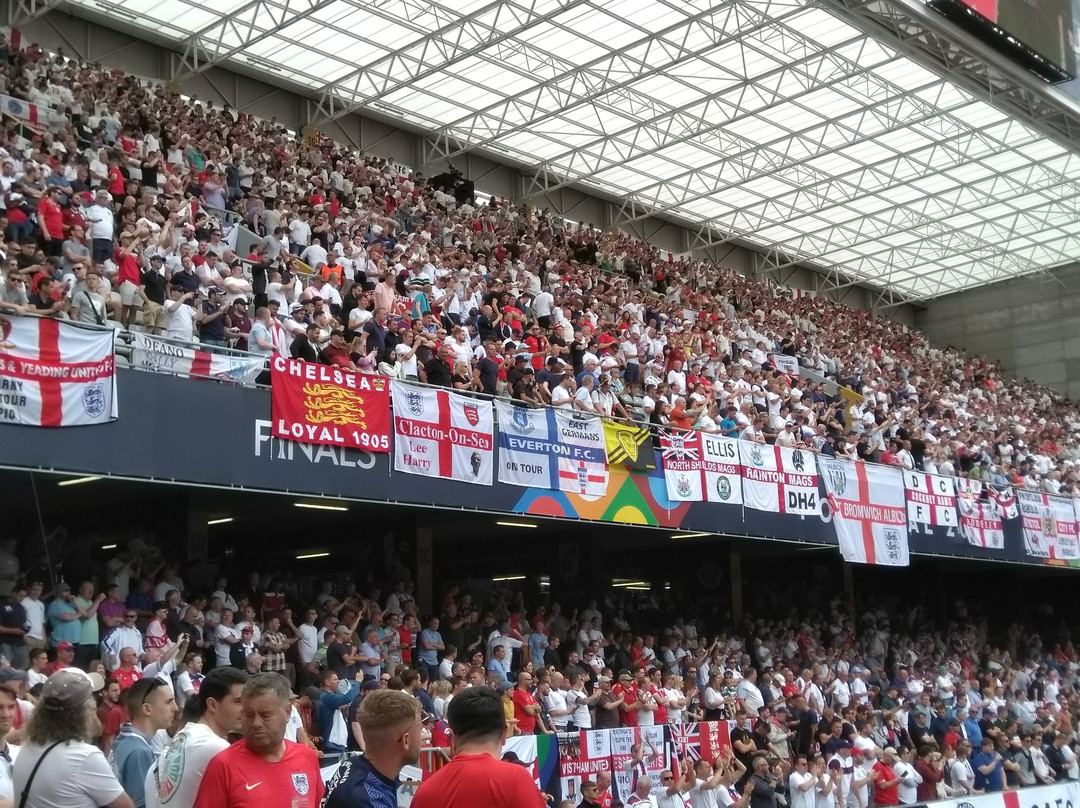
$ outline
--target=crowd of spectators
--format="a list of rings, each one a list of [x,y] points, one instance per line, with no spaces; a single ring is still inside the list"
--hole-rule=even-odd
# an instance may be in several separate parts
[[[654,784],[646,766],[665,765],[667,750],[644,744],[635,748],[628,772],[638,797],[686,794],[695,806],[761,799],[763,791],[791,808],[808,808],[823,799],[855,808],[898,805],[1080,779],[1076,736],[1080,714],[1080,664],[1064,624],[1043,609],[1044,638],[1021,623],[992,626],[981,612],[957,597],[945,619],[931,619],[921,604],[869,597],[860,605],[812,586],[793,599],[761,586],[743,623],[671,617],[694,612],[666,595],[610,590],[606,597],[567,610],[547,599],[528,604],[520,590],[453,586],[442,593],[432,614],[421,614],[409,579],[359,588],[347,579],[297,582],[289,572],[254,574],[238,588],[220,578],[211,592],[195,589],[150,546],[130,546],[103,568],[98,582],[29,581],[37,570],[20,571],[0,606],[0,759],[1,800],[18,794],[29,773],[20,753],[23,745],[40,761],[44,745],[32,719],[41,711],[94,710],[77,728],[90,802],[49,792],[66,805],[159,805],[171,789],[192,789],[177,805],[225,805],[205,800],[197,781],[183,785],[184,756],[205,766],[242,733],[247,747],[214,771],[215,788],[225,789],[250,750],[253,715],[241,698],[268,699],[282,738],[326,760],[361,752],[384,755],[385,721],[402,722],[412,741],[395,753],[416,764],[422,747],[450,749],[455,700],[480,690],[500,704],[502,727],[507,736],[729,720],[731,749],[719,761],[668,771]],[[610,804],[610,771],[581,786],[586,803]],[[42,769],[54,779],[65,756]]]
[[[148,332],[206,347],[285,355],[518,400],[524,405],[566,407],[906,467],[1076,497],[1080,416],[1069,400],[1032,382],[1006,379],[994,362],[929,344],[923,334],[899,323],[816,296],[799,294],[707,261],[671,256],[630,235],[570,223],[548,210],[496,200],[460,200],[392,163],[320,137],[297,137],[280,125],[207,101],[182,97],[158,84],[5,41],[0,46],[0,91],[49,111],[41,128],[7,117],[0,135],[0,227],[4,232],[0,311],[34,313]],[[777,356],[861,393],[862,401],[848,409],[822,385],[782,373]],[[237,221],[258,236],[241,252]]]

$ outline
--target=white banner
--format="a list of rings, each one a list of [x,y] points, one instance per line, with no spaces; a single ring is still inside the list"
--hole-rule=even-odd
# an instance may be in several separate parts
[[[952,478],[915,471],[903,471],[908,517],[910,522],[931,526],[958,527],[955,486]]]
[[[869,463],[824,458],[821,463],[821,471],[828,495],[841,554],[847,562],[905,567],[910,564],[903,474],[896,468]]]
[[[99,424],[115,420],[117,416],[115,365],[113,346],[114,332],[84,328],[66,321],[32,316],[0,316],[0,423],[53,427]]]
[[[395,470],[411,474],[455,480],[480,485],[493,485],[493,415],[490,401],[476,399],[450,392],[396,381],[391,388],[392,395],[395,439],[394,444]]]
[[[960,533],[970,545],[992,549],[1002,549],[1004,545],[1004,535],[1001,507],[996,499],[984,495],[982,481],[964,478],[957,478],[958,495],[957,499],[960,521]]]
[[[783,354],[771,354],[773,365],[783,373],[789,376],[800,377],[800,367],[797,357]]]
[[[743,469],[743,501],[746,506],[758,510],[804,516],[819,515],[817,467],[815,456],[812,452],[739,440],[740,458]]]
[[[589,496],[603,496],[607,490],[608,474],[602,424],[600,417],[581,413],[541,408],[522,407],[503,401],[495,401],[499,417],[499,443],[498,478],[500,482],[534,488],[566,491]]]
[[[140,332],[132,332],[134,337],[132,356],[132,366],[144,370],[251,384],[264,368],[265,358],[238,354],[220,354],[178,345]]]
[[[739,440],[710,434],[702,434],[701,440],[705,495],[707,501],[738,505],[743,504],[742,473],[739,456]]]

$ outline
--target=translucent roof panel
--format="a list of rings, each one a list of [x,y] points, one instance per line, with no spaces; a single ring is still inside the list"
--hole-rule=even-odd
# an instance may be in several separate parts
[[[633,201],[620,225],[658,212],[823,267],[919,300],[1080,259],[1080,236],[1075,201],[1080,192],[1080,157],[807,0],[295,0],[70,0],[92,11],[111,10],[132,25],[176,41],[178,51],[198,53],[203,64],[229,60],[308,86],[320,99],[315,126],[346,112],[370,109],[425,129],[455,152],[486,149],[528,166],[551,182],[615,193]]]

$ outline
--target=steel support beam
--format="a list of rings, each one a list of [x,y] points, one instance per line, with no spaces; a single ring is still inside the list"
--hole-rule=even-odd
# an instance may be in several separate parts
[[[313,125],[318,126],[358,110],[403,87],[443,71],[449,66],[476,55],[499,43],[515,37],[531,27],[551,20],[574,7],[585,4],[589,0],[566,0],[542,13],[538,8],[536,0],[527,3],[514,0],[497,0],[463,16],[443,11],[441,16],[451,21],[417,40],[394,50],[374,61],[321,88]]]
[[[66,0],[7,0],[7,11],[4,24],[9,28],[16,28],[42,16],[51,11],[60,7]]]
[[[900,0],[817,0],[822,6],[831,10],[847,22],[874,37],[898,48],[903,54],[917,63],[939,74],[944,72],[949,80],[1072,151],[1080,152],[1080,113],[1047,94],[1047,85],[1031,76],[1020,77],[1021,68],[1006,69],[992,54],[981,52],[953,24],[929,11],[924,14],[912,11]]]
[[[597,103],[606,96],[617,97],[630,108],[645,111],[670,109],[663,102],[635,90],[633,85],[653,75],[659,75],[690,59],[701,58],[729,38],[751,34],[773,21],[760,12],[735,0],[723,0],[706,9],[654,32],[643,32],[643,36],[620,48],[604,53],[580,65],[567,65],[567,69],[510,98],[501,100],[440,127],[434,135],[436,141],[445,140],[444,154],[449,158],[465,152],[488,147],[507,134],[525,130],[561,116],[584,104]],[[690,34],[699,31],[706,35],[703,44],[691,48],[684,45]],[[612,110],[625,118],[627,111],[613,104]],[[598,141],[605,142],[616,135],[599,133]],[[792,15],[801,9],[786,4]]]
[[[202,29],[191,34],[181,45],[179,62],[171,79],[181,82],[245,51],[252,46],[284,30],[296,22],[307,18],[319,11],[332,5],[339,0],[252,0]]]

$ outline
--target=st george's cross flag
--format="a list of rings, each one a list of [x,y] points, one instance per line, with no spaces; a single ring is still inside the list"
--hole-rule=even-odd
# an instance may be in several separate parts
[[[87,328],[66,321],[32,316],[0,316],[0,423],[50,427],[75,426],[107,423],[117,418],[117,408],[113,331]]]
[[[823,458],[820,463],[841,553],[846,562],[907,567],[910,563],[905,495],[903,477],[900,469],[876,464]]]
[[[903,472],[909,522],[938,527],[958,527],[958,519],[955,487],[953,478],[909,470]]]
[[[396,381],[391,388],[393,407],[395,471],[489,486],[493,484],[493,415],[491,402],[449,392]]]
[[[960,532],[969,545],[993,549],[1002,549],[1004,545],[1004,533],[1002,519],[1002,510],[997,500],[984,494],[982,481],[976,479],[956,478],[958,493],[957,501],[960,519]]]
[[[1017,494],[1022,523],[1026,555],[1054,560],[1072,560],[1080,558],[1074,509],[1070,500],[1042,493],[1021,490]]]

